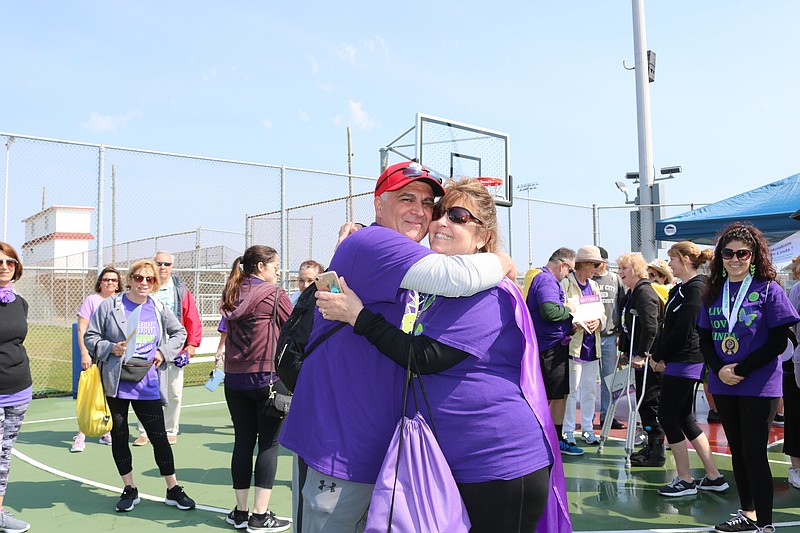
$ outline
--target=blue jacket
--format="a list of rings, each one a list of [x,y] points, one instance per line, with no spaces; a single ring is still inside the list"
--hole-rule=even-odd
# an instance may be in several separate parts
[[[122,365],[122,358],[111,354],[113,345],[126,339],[127,335],[127,321],[123,304],[123,294],[118,294],[103,301],[90,320],[87,330],[84,336],[84,343],[97,362],[102,378],[105,396],[116,397],[118,390]],[[162,379],[169,362],[173,361],[180,351],[186,338],[186,330],[171,311],[150,296],[150,300],[154,305],[161,333],[157,349],[164,355],[165,362],[158,367],[159,389],[162,403],[166,405],[166,379]]]

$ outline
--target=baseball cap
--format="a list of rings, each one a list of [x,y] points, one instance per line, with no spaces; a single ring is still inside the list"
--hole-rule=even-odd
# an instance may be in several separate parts
[[[375,189],[375,196],[379,196],[383,193],[389,191],[396,191],[415,181],[423,181],[431,186],[435,197],[443,196],[445,192],[442,185],[443,177],[439,174],[429,169],[418,163],[406,161],[392,165],[385,170],[378,179]]]

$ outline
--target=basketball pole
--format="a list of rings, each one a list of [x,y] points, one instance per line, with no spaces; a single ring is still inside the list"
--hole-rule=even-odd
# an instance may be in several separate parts
[[[650,107],[649,84],[644,7],[644,0],[632,0],[632,8],[636,90],[638,145],[639,169],[639,203],[641,246],[641,254],[649,261],[656,257],[654,209],[652,205],[652,189],[654,181]]]

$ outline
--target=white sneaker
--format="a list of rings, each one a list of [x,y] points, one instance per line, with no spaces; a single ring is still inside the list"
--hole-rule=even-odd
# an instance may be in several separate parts
[[[789,484],[798,489],[800,489],[800,468],[790,468],[788,474],[788,480]]]
[[[574,446],[577,444],[574,436],[574,432],[565,432],[564,435],[564,440],[568,443]]]
[[[593,445],[599,444],[599,439],[593,432],[585,431],[582,434],[582,439],[586,444]]]

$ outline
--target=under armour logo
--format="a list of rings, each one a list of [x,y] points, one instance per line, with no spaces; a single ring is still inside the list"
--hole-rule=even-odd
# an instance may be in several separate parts
[[[320,480],[319,490],[322,491],[326,489],[329,489],[332,494],[335,490],[336,484],[337,483],[333,482],[329,485],[325,485],[325,480]]]

